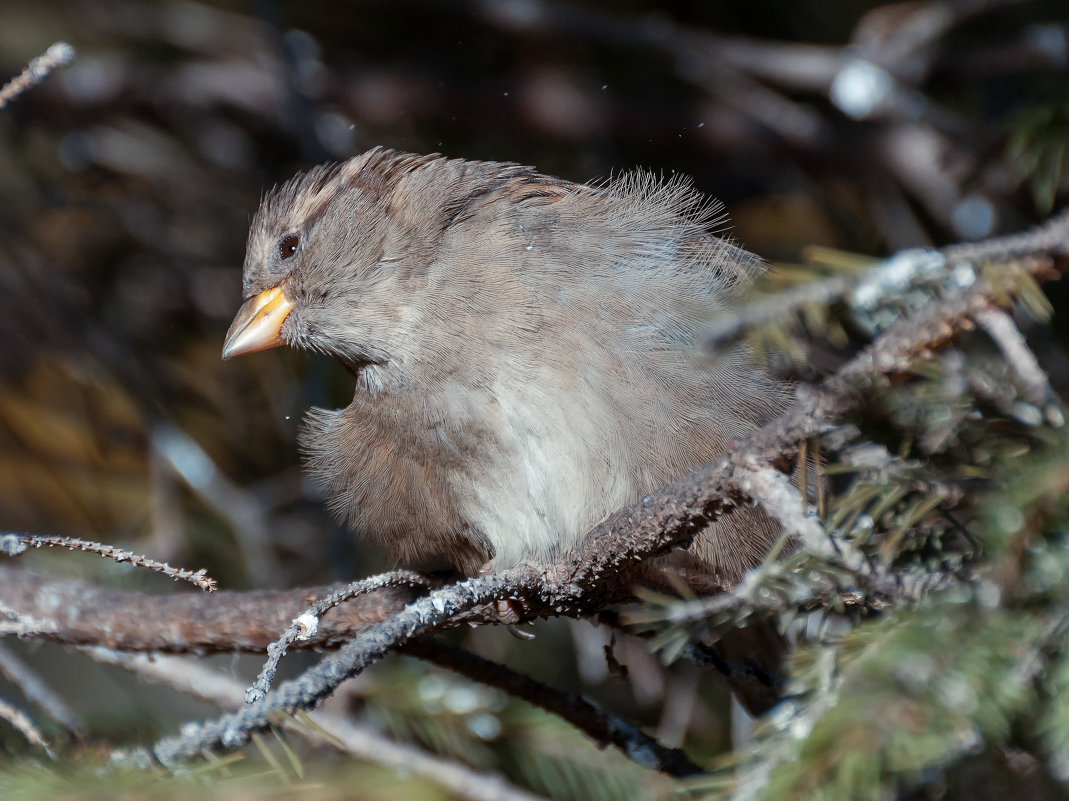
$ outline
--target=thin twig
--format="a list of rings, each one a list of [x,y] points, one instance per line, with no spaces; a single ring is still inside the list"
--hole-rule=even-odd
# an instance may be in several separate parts
[[[413,571],[398,570],[354,582],[331,593],[313,604],[299,614],[281,636],[267,648],[268,657],[255,681],[246,691],[245,697],[246,703],[253,703],[262,699],[268,692],[277,672],[278,663],[295,641],[311,639],[317,634],[320,617],[330,610],[351,599],[385,587],[402,586],[430,588],[436,586],[435,582]]]
[[[921,284],[937,287],[947,300],[968,291],[977,279],[975,267],[987,261],[1003,261],[1041,254],[1064,255],[1069,252],[1069,210],[1065,210],[1029,232],[993,238],[982,242],[951,246],[944,249],[911,249],[899,252],[852,275],[837,275],[815,282],[802,284],[773,296],[756,300],[736,310],[719,314],[707,331],[706,346],[715,349],[735,340],[745,331],[798,314],[809,305],[830,306],[839,301],[846,303],[852,314],[879,331],[902,317],[900,310],[883,312],[889,301],[900,303],[905,289]],[[926,304],[932,301],[931,293],[924,293],[917,301]]]
[[[713,627],[716,631],[730,629],[754,617],[766,617],[791,609],[805,612],[820,608],[846,608],[880,610],[891,606],[915,603],[933,591],[956,585],[974,573],[967,565],[957,573],[943,571],[911,573],[849,572],[836,562],[820,563],[807,554],[799,554],[795,558],[806,562],[774,563],[751,574],[752,578],[732,592],[694,599],[674,600],[662,610],[648,609],[631,612],[621,617],[623,623],[630,626],[669,621],[674,625],[698,624]],[[804,580],[798,580],[793,572],[802,564],[810,568]]]
[[[461,798],[477,801],[547,801],[541,797],[510,784],[502,777],[480,773],[465,766],[427,753],[415,747],[391,741],[380,732],[371,730],[336,714],[311,712],[306,719],[281,717],[277,724],[318,744],[337,748],[357,758],[430,780]],[[102,648],[89,648],[84,651],[96,661],[117,666],[135,673],[144,680],[165,684],[179,691],[213,703],[224,709],[237,709],[243,705],[244,686],[230,675],[206,667],[191,659],[160,654],[130,654]]]
[[[3,699],[0,699],[0,719],[7,721],[10,725],[22,734],[30,743],[43,749],[49,758],[56,759],[47,741],[29,717],[19,708]]]
[[[167,564],[133,552],[106,544],[73,537],[32,535],[34,534],[0,533],[0,551],[10,556],[20,556],[31,548],[38,549],[44,547],[59,547],[96,554],[119,563],[127,562],[136,567],[143,568],[166,575],[175,580],[186,581],[208,592],[216,590],[217,582],[206,575],[206,570],[202,569],[195,572],[173,567]]]
[[[466,611],[511,594],[510,590],[516,586],[537,586],[538,573],[532,568],[522,567],[501,573],[468,580],[432,592],[427,596],[414,601],[385,621],[368,626],[351,641],[296,679],[282,683],[272,694],[237,711],[212,721],[186,724],[180,735],[159,741],[153,749],[160,762],[170,766],[201,751],[219,745],[232,749],[246,742],[252,732],[266,728],[277,713],[314,709],[343,681],[359,673],[393,649],[403,645],[415,636],[437,628]]]
[[[830,306],[845,294],[857,279],[843,276],[835,276],[820,281],[802,284],[771,296],[751,302],[737,310],[718,313],[706,332],[706,344],[708,348],[715,349],[738,338],[745,331],[797,313],[802,309],[810,305]]]
[[[44,81],[51,73],[71,62],[75,55],[75,49],[70,45],[63,42],[57,42],[50,46],[44,54],[33,59],[21,73],[4,85],[0,92],[0,108],[4,108],[7,104],[28,90]]]
[[[831,549],[831,541],[818,520],[808,514],[808,504],[804,495],[786,475],[778,470],[755,462],[745,467],[749,468],[741,471],[737,479],[739,489],[753,499],[774,519],[779,523],[787,537],[799,543],[808,551],[815,553],[828,553]],[[800,450],[807,440],[803,440],[799,446]]]
[[[187,433],[173,424],[162,424],[153,429],[150,441],[153,454],[178,475],[195,495],[228,523],[241,548],[241,555],[249,574],[267,583],[280,574],[270,538],[271,529],[270,516],[263,504],[251,493],[236,485],[220,470],[207,452]]]
[[[999,348],[1007,365],[1019,383],[1025,399],[1043,412],[1050,425],[1059,426],[1064,423],[1064,414],[1056,397],[1051,388],[1046,374],[1010,315],[997,307],[993,306],[978,311],[976,318],[978,323]]]
[[[29,701],[42,709],[49,717],[58,722],[74,735],[82,734],[82,727],[66,703],[21,659],[8,647],[0,642],[0,673],[9,681],[19,687]]]
[[[691,776],[704,772],[682,750],[666,747],[631,724],[604,712],[590,701],[582,697],[558,691],[538,681],[505,666],[483,658],[463,649],[435,639],[423,638],[410,641],[402,651],[451,670],[472,679],[501,689],[565,720],[602,746],[613,745],[639,765],[677,777]]]

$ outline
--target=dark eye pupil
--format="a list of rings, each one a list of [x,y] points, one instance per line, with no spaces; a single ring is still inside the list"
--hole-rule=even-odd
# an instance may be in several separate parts
[[[283,237],[279,244],[279,252],[280,258],[284,260],[289,258],[294,255],[298,248],[299,242],[299,238],[294,235]]]

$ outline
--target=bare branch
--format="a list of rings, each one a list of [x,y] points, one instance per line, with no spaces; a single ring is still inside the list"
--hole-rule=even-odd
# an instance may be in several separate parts
[[[32,630],[19,633],[70,644],[108,644],[108,653],[116,646],[154,654],[153,660],[163,654],[243,651],[264,652],[271,647],[279,631],[305,611],[314,598],[321,598],[314,608],[326,607],[353,585],[276,592],[193,594],[166,597],[102,588],[69,579],[48,578],[0,566],[0,596],[12,596],[18,617],[35,622]],[[461,651],[413,641],[403,651],[476,680],[497,686],[566,719],[600,744],[614,744],[624,752],[641,758],[640,764],[658,763],[658,769],[673,775],[687,775],[687,760],[681,753],[662,747],[625,722],[605,715],[580,698],[575,709],[568,708],[573,697],[555,695],[551,688],[470,654],[454,659]],[[354,636],[360,629],[399,610],[418,593],[411,587],[391,587],[350,599],[327,615],[320,613],[315,633],[306,639],[297,638],[289,646],[303,649],[332,647]],[[525,683],[540,690],[521,693]]]
[[[190,593],[163,596],[108,589],[71,579],[51,578],[0,565],[0,614],[0,632],[38,638],[73,645],[98,645],[118,650],[214,653],[240,651],[263,652],[302,610],[337,587],[316,587],[282,591]],[[389,587],[349,601],[321,621],[316,639],[300,643],[301,647],[331,647],[347,640],[370,623],[383,620],[418,594],[410,588]]]
[[[50,758],[55,758],[48,743],[29,717],[21,709],[0,698],[0,719],[7,721],[10,725],[22,734],[30,743],[43,749]]]
[[[910,249],[897,253],[850,276],[834,276],[818,282],[803,284],[772,297],[759,299],[736,310],[718,315],[707,333],[707,347],[716,348],[736,339],[745,331],[801,312],[808,305],[828,306],[840,301],[845,302],[854,315],[868,320],[875,331],[902,317],[900,312],[881,312],[890,301],[900,302],[905,289],[922,284],[938,288],[951,297],[968,289],[976,280],[976,267],[986,262],[996,262],[1035,256],[1063,256],[1069,253],[1069,209],[1029,232],[994,238],[973,244],[955,245],[942,249]],[[918,301],[926,303],[931,301],[931,293]],[[1043,266],[1037,265],[1032,268],[1039,273]]]
[[[134,566],[161,573],[174,579],[188,582],[208,592],[213,592],[217,584],[215,580],[207,576],[204,569],[195,572],[173,567],[169,565],[118,547],[73,537],[32,535],[5,532],[0,535],[0,552],[13,556],[21,555],[31,548],[58,547],[98,554],[119,563],[128,562]]]
[[[307,715],[306,722],[298,718],[281,718],[278,725],[318,744],[337,748],[357,758],[378,764],[392,770],[426,778],[462,798],[474,801],[546,801],[541,797],[516,787],[501,777],[479,773],[463,765],[428,754],[419,748],[390,741],[380,732],[371,730],[336,714],[314,712]],[[223,709],[241,708],[245,690],[240,682],[221,672],[207,668],[190,659],[160,654],[129,654],[102,648],[92,648],[85,651],[96,661],[120,667],[135,673],[142,679],[167,685],[179,691],[219,705]]]
[[[480,682],[496,687],[564,719],[602,746],[613,745],[639,765],[677,777],[691,776],[704,772],[683,751],[666,747],[627,722],[604,712],[587,699],[558,691],[540,682],[506,667],[439,640],[425,638],[411,641],[402,651],[434,663]]]
[[[307,640],[315,637],[321,616],[330,610],[351,599],[387,586],[401,586],[430,588],[437,585],[426,577],[411,571],[399,570],[351,583],[331,593],[313,604],[296,617],[280,638],[267,647],[268,658],[254,683],[247,689],[245,697],[247,704],[259,701],[266,695],[277,672],[277,666],[289,646],[298,640]]]
[[[73,734],[81,734],[83,728],[66,703],[27,665],[11,649],[0,643],[0,673],[9,681],[20,689],[29,701],[42,709],[49,717],[58,722]]]
[[[803,548],[814,553],[825,553],[830,551],[832,546],[828,535],[817,518],[808,514],[808,506],[801,492],[784,473],[770,467],[754,463],[739,471],[738,484],[740,489],[760,504],[763,509],[779,523],[785,535],[801,544]]]
[[[218,746],[235,747],[244,743],[252,732],[267,727],[278,712],[314,709],[344,680],[358,674],[393,649],[405,644],[415,637],[443,626],[475,608],[539,585],[538,572],[529,567],[521,567],[507,571],[461,582],[435,591],[412,602],[386,620],[368,626],[335,653],[329,655],[299,678],[285,682],[266,698],[248,705],[245,709],[202,724],[188,723],[180,736],[162,739],[153,749],[157,757],[164,765],[172,765],[204,749]]]
[[[70,45],[63,42],[57,42],[50,46],[44,54],[32,60],[28,65],[18,76],[7,83],[0,90],[0,109],[26,91],[42,82],[53,72],[69,63],[75,57],[75,49]]]
[[[978,323],[997,345],[1002,353],[1006,363],[1019,383],[1025,399],[1043,413],[1049,423],[1058,427],[1064,423],[1064,414],[1049,384],[1048,377],[1009,314],[993,306],[978,312],[976,318]]]

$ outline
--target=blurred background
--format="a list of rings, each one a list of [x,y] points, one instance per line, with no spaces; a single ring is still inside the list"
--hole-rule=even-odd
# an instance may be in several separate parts
[[[974,239],[1028,227],[1056,209],[1069,188],[1069,14],[1064,0],[983,0],[905,3],[750,0],[744,3],[528,0],[364,0],[359,2],[5,1],[0,12],[0,76],[11,76],[58,39],[78,49],[74,63],[0,112],[0,528],[118,543],[187,568],[205,567],[225,588],[288,587],[358,577],[393,566],[338,529],[299,470],[294,436],[307,406],[347,404],[353,383],[332,361],[278,350],[223,363],[221,341],[240,299],[240,273],[247,225],[264,190],[317,163],[347,158],[375,145],[468,158],[521,162],[574,181],[598,179],[640,166],[665,175],[684,173],[728,207],[732,236],[774,264],[810,265],[836,250],[879,256],[907,247]],[[614,798],[654,779],[573,734],[564,755],[560,725],[456,678],[395,657],[361,682],[361,714],[384,730],[557,789],[557,797]],[[725,691],[682,666],[665,669],[638,643],[622,640],[616,654],[630,668],[627,681],[609,677],[601,649],[609,635],[584,623],[536,626],[537,640],[526,644],[492,629],[461,638],[481,654],[517,665],[560,687],[585,692],[702,756],[718,752],[730,741]],[[56,647],[23,653],[99,732],[119,742],[140,742],[208,709],[138,687]],[[81,555],[39,553],[24,557],[24,567],[150,591],[170,591],[167,580]],[[599,796],[583,782],[593,769],[624,784]],[[260,660],[226,664],[243,675]]]

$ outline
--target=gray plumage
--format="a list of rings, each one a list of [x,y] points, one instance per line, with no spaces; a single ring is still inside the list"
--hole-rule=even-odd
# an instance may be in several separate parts
[[[783,409],[784,391],[736,350],[711,360],[699,347],[710,314],[731,304],[761,266],[754,257],[706,230],[719,221],[717,208],[681,180],[662,182],[640,171],[603,185],[575,185],[518,165],[454,160],[375,149],[342,164],[317,167],[268,195],[252,223],[245,265],[246,298],[280,285],[293,306],[280,330],[286,343],[334,355],[358,377],[355,395],[348,408],[310,411],[300,439],[308,466],[327,491],[332,509],[356,532],[371,537],[402,561],[442,555],[470,574],[490,559],[496,568],[560,557],[603,517],[721,455],[727,442],[751,431]],[[729,583],[762,558],[777,532],[755,509],[743,509],[704,532],[690,551],[713,583]]]

